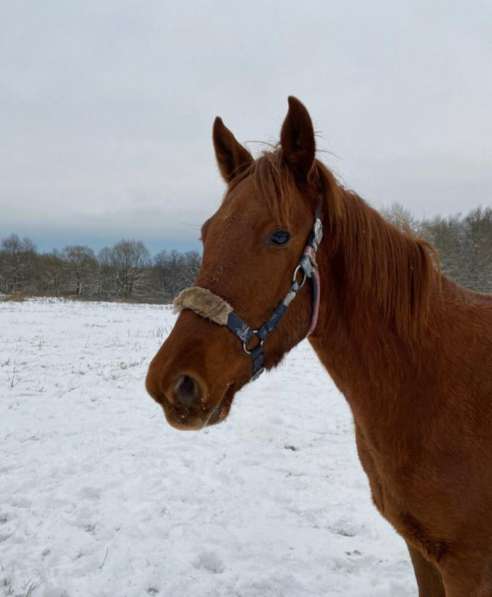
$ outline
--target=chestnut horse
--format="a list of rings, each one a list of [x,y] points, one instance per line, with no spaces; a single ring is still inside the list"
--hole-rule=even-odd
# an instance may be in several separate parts
[[[315,156],[315,140],[311,119],[303,104],[291,96],[278,147],[255,160],[218,118],[214,122],[213,137],[218,166],[228,188],[218,211],[202,226],[203,262],[194,287],[185,291],[178,304],[182,311],[172,332],[150,364],[146,384],[149,392],[162,406],[169,424],[181,429],[196,429],[225,420],[237,391],[263,369],[271,368],[312,329],[308,341],[350,405],[354,418],[358,454],[369,481],[375,506],[407,542],[421,597],[467,597],[492,596],[492,298],[463,289],[440,274],[428,244],[391,225],[354,193],[345,189]],[[325,235],[313,234],[313,225],[319,218]]]

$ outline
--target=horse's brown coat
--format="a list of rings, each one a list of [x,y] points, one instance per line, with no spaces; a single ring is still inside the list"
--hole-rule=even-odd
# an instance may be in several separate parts
[[[460,288],[440,274],[430,246],[392,226],[355,194],[342,187],[326,167],[314,158],[314,133],[308,112],[300,102],[291,97],[279,148],[254,160],[219,120],[214,127],[216,155],[228,189],[221,207],[203,227],[204,257],[197,284],[226,299],[243,318],[254,326],[264,321],[289,287],[291,274],[308,236],[318,198],[322,197],[325,234],[318,256],[322,290],[319,323],[309,342],[347,400],[354,416],[358,452],[377,508],[408,543],[422,597],[475,597],[492,595],[492,298]],[[226,418],[234,393],[249,380],[249,361],[230,332],[188,311],[181,314],[174,329],[150,365],[147,381],[148,390],[162,405],[171,424],[181,428],[195,428]],[[265,346],[267,368],[271,368],[307,333],[310,316],[310,291],[305,287]],[[179,414],[172,388],[176,378],[184,372],[196,379],[203,391],[202,408]],[[289,230],[292,239],[286,247],[273,247],[267,242],[272,231],[280,227]],[[300,410],[310,398],[301,396]],[[210,415],[221,407],[218,419]]]

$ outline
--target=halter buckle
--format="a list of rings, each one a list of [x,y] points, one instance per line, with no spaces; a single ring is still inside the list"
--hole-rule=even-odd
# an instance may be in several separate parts
[[[302,263],[299,263],[296,267],[293,274],[292,281],[293,283],[297,283],[298,284],[298,288],[301,289],[305,283],[307,278],[307,273]],[[303,272],[302,273],[302,278],[300,282],[297,281],[297,279],[299,271]]]
[[[247,355],[251,355],[251,354],[256,348],[261,347],[264,345],[264,339],[261,338],[257,335],[258,331],[256,328],[255,330],[251,330],[252,334],[252,336],[250,336],[249,340],[243,341],[242,345],[243,349],[243,350]],[[258,342],[256,345],[251,348],[248,347],[248,343],[254,336]]]

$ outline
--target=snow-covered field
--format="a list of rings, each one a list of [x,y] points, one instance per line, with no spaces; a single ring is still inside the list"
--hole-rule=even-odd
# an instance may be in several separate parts
[[[351,419],[347,406],[305,342],[290,354],[281,367],[248,386],[237,397],[228,421],[202,432],[183,433],[168,427],[159,408],[146,394],[143,386],[147,364],[173,325],[174,315],[164,306],[38,301],[0,304],[0,595],[30,597],[303,597],[342,596],[357,597],[405,597],[417,594],[404,543],[377,514],[370,501],[367,483],[356,457]]]

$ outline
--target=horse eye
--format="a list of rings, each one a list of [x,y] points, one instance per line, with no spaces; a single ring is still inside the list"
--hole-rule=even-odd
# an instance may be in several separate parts
[[[282,245],[286,244],[289,240],[290,239],[290,235],[288,231],[282,230],[277,230],[271,235],[271,239],[272,244],[277,245]]]

